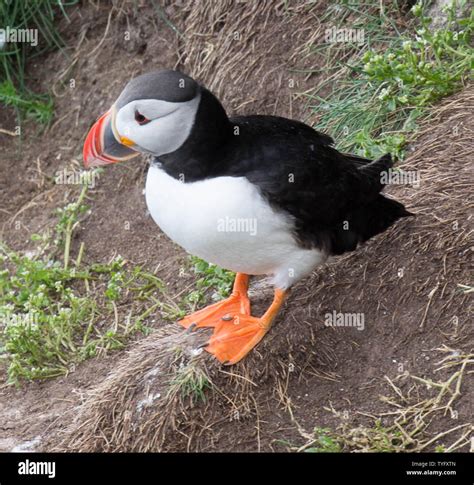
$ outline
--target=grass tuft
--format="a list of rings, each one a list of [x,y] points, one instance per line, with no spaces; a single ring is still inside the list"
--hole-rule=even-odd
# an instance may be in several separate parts
[[[185,297],[185,303],[193,309],[197,306],[206,302],[210,299],[214,301],[222,300],[230,295],[235,277],[235,273],[231,271],[220,268],[220,267],[207,262],[196,256],[190,256],[189,261],[192,266],[192,271],[197,275],[198,279],[196,280],[195,289]]]
[[[362,452],[424,452],[428,450],[439,452],[452,452],[468,447],[474,436],[474,428],[471,422],[461,419],[455,407],[456,402],[462,395],[461,386],[469,374],[474,361],[474,354],[443,346],[434,350],[445,355],[437,363],[433,373],[445,373],[445,379],[436,380],[428,378],[422,378],[405,372],[392,379],[385,375],[385,379],[390,386],[391,396],[381,396],[381,401],[390,406],[387,411],[375,414],[357,413],[374,419],[373,425],[352,427],[344,421],[339,427],[339,431],[316,428],[312,439],[298,448],[287,442],[281,442],[292,450],[321,452],[325,451]],[[431,428],[432,423],[443,416],[449,416],[454,424],[446,430],[436,434]],[[338,417],[342,414],[335,410],[332,406],[323,408]],[[397,384],[397,381],[407,384],[405,394]]]
[[[12,107],[18,111],[24,118],[33,120],[40,124],[48,125],[52,119],[54,114],[53,101],[49,94],[39,95],[28,91],[19,92],[10,80],[6,80],[0,84],[0,103],[8,107]]]
[[[325,98],[315,94],[309,96],[319,104],[314,108],[320,116],[315,128],[332,134],[339,142],[338,147],[343,151],[351,151],[370,158],[376,158],[388,152],[398,159],[403,159],[405,146],[421,117],[426,116],[430,107],[441,99],[460,89],[467,83],[472,67],[472,50],[470,43],[474,23],[472,11],[469,16],[457,17],[465,2],[454,2],[445,9],[447,17],[446,25],[435,30],[431,28],[432,19],[428,18],[421,3],[417,3],[411,10],[417,24],[417,28],[411,27],[404,33],[392,37],[378,39],[376,45],[364,51],[356,46],[345,46],[353,55],[343,67],[347,76],[338,83],[338,87]],[[366,21],[368,37],[379,36],[373,33],[377,23],[364,6],[340,5],[340,11],[345,12],[351,9]],[[379,18],[378,29],[387,30],[388,25],[394,25],[382,13]],[[340,28],[344,27],[347,17],[342,14]],[[323,50],[331,49],[331,45],[324,45]]]
[[[156,296],[164,292],[164,284],[155,276],[137,267],[131,267],[119,256],[106,264],[82,264],[85,244],[81,244],[75,261],[71,254],[71,243],[73,232],[79,225],[81,215],[85,210],[84,201],[88,187],[84,186],[75,202],[58,211],[59,218],[54,239],[48,234],[32,236],[32,240],[38,244],[34,251],[24,254],[13,251],[3,244],[0,245],[0,342],[0,358],[8,364],[8,383],[17,384],[21,381],[51,377],[65,374],[81,361],[107,351],[123,347],[128,337],[138,331],[146,333],[149,329],[145,324],[152,311],[160,311],[161,303]],[[55,255],[62,253],[62,260]]]
[[[332,435],[330,429],[324,428],[316,427],[314,431],[315,438],[308,447],[304,449],[305,452],[316,453],[337,452],[341,452],[341,446],[336,437]]]
[[[27,86],[26,68],[28,60],[52,48],[60,48],[64,45],[56,25],[56,19],[59,14],[67,18],[66,8],[78,3],[77,0],[62,1],[54,0],[16,0],[0,2],[0,28],[13,30],[34,29],[38,32],[38,45],[33,46],[26,42],[4,42],[9,39],[3,39],[2,45],[0,49],[0,103],[14,108],[20,121],[24,118],[31,119],[43,124],[47,124],[51,121],[53,114],[53,103],[50,95],[33,93]]]
[[[205,395],[206,389],[211,388],[211,381],[203,369],[191,361],[190,363],[178,369],[172,381],[169,386],[169,395],[173,395],[180,394],[182,398],[190,398],[192,402],[206,401],[206,397]]]

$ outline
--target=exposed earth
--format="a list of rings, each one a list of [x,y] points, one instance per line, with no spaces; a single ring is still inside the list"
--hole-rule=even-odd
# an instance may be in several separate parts
[[[420,173],[419,187],[390,185],[386,191],[417,215],[402,221],[355,252],[333,260],[295,287],[285,307],[268,336],[246,360],[230,368],[218,366],[208,354],[191,352],[206,335],[183,336],[178,326],[154,316],[153,334],[136,336],[126,349],[84,361],[66,376],[11,387],[0,373],[0,451],[18,450],[133,451],[153,450],[180,451],[283,451],[314,447],[314,428],[328,428],[339,436],[344,450],[366,451],[388,440],[394,448],[432,451],[442,444],[445,449],[472,450],[474,336],[469,295],[458,285],[469,285],[473,246],[472,152],[474,91],[469,87],[441,103],[413,141],[402,168]],[[272,114],[313,122],[315,117],[302,94],[321,81],[323,73],[307,74],[314,67],[312,57],[296,55],[314,38],[318,6],[308,13],[301,7],[286,12],[282,3],[256,3],[246,10],[243,2],[223,2],[212,10],[210,2],[163,7],[161,18],[154,7],[124,3],[120,9],[86,4],[71,9],[70,24],[61,25],[68,53],[54,52],[36,59],[28,71],[39,92],[53,87],[57,118],[43,133],[32,123],[25,124],[21,141],[1,133],[1,196],[0,225],[3,241],[17,250],[29,250],[31,233],[39,233],[54,224],[54,211],[77,193],[78,187],[54,184],[54,173],[66,167],[80,169],[83,140],[92,122],[111,105],[129,78],[153,68],[179,68],[204,83],[219,96],[230,114]],[[187,255],[162,234],[147,213],[143,195],[147,160],[135,160],[127,164],[107,167],[89,194],[90,213],[83,220],[73,242],[74,250],[84,241],[86,261],[106,262],[118,254],[133,263],[142,265],[164,281],[172,297],[193,285],[193,276],[186,268]],[[177,364],[166,350],[179,343],[185,350],[181,363],[206,373],[212,383],[204,403],[164,392]],[[326,315],[334,312],[364,315],[363,328],[325,326]],[[257,314],[263,310],[270,294],[258,284],[251,292]],[[0,129],[13,130],[16,122],[13,111],[0,119]],[[242,42],[237,51],[229,38],[234,31],[240,32]],[[426,424],[421,434],[408,435],[421,423]],[[441,386],[451,378],[449,389]]]

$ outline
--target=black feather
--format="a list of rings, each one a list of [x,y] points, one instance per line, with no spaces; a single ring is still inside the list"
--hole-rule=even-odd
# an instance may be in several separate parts
[[[274,209],[288,214],[294,222],[295,237],[303,247],[315,247],[325,250],[331,254],[341,254],[355,249],[358,244],[385,230],[399,218],[409,215],[402,204],[379,195],[382,189],[381,174],[392,166],[390,154],[373,161],[353,155],[342,154],[334,148],[332,138],[300,122],[279,117],[267,116],[247,116],[228,119],[219,101],[208,91],[203,88],[201,102],[191,134],[181,148],[170,154],[160,157],[163,168],[171,175],[189,182],[220,176],[246,177],[251,183],[255,184]]]

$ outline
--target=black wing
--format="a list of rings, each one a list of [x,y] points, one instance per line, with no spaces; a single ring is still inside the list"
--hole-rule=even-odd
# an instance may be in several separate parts
[[[230,175],[243,176],[259,187],[261,192],[275,209],[285,211],[294,217],[296,234],[302,246],[323,248],[333,254],[339,254],[356,248],[357,244],[384,230],[398,218],[408,214],[400,203],[381,197],[382,184],[380,174],[392,166],[391,156],[387,155],[373,162],[363,158],[338,152],[333,146],[333,140],[328,136],[318,132],[303,123],[283,118],[267,116],[234,117],[231,121],[238,130],[228,153],[226,173]]]

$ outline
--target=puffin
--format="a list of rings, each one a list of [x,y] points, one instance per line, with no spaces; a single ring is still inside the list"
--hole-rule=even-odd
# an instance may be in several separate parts
[[[228,298],[186,316],[179,323],[190,331],[204,327],[212,329],[212,333],[204,348],[223,364],[232,365],[244,358],[262,339],[269,330],[292,287],[333,256],[356,250],[361,244],[392,226],[398,219],[412,215],[401,203],[382,195],[384,176],[394,164],[389,154],[373,160],[337,151],[332,138],[299,121],[276,116],[256,115],[229,117],[219,99],[199,82],[176,70],[155,70],[131,79],[110,109],[94,123],[84,142],[83,157],[86,168],[130,160],[142,154],[149,156],[150,164],[146,179],[145,196],[149,214],[165,234],[187,252],[236,273],[232,292]],[[273,301],[261,317],[252,314],[248,293],[249,279],[251,275],[265,275],[274,288]]]

